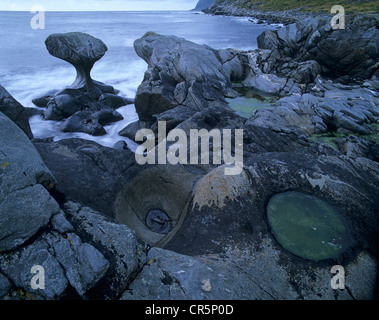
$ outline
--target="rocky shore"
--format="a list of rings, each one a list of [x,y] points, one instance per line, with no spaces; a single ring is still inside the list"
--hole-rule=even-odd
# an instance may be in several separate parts
[[[224,175],[225,164],[138,164],[132,151],[120,141],[111,149],[83,139],[68,139],[55,142],[50,139],[34,139],[27,120],[31,112],[18,103],[4,88],[0,86],[0,300],[83,299],[281,299],[329,299],[346,300],[378,299],[379,244],[379,146],[379,78],[378,18],[370,16],[357,16],[348,21],[346,30],[333,30],[328,19],[310,16],[301,20],[275,21],[289,25],[274,31],[266,31],[258,37],[258,49],[249,51],[230,49],[219,50],[175,37],[149,32],[134,42],[135,51],[149,65],[134,100],[127,101],[117,95],[117,90],[90,77],[91,68],[107,49],[100,39],[81,33],[51,35],[45,43],[51,54],[72,64],[77,70],[77,79],[70,87],[51,92],[34,100],[46,119],[64,119],[63,129],[101,135],[105,123],[118,121],[117,108],[133,101],[140,119],[118,133],[134,140],[137,131],[142,128],[158,133],[158,121],[165,121],[167,130],[182,129],[189,138],[191,129],[243,129],[243,171],[237,175]],[[304,211],[294,226],[302,238],[293,240],[294,233],[279,230],[267,218],[268,207],[273,196],[289,192],[314,197],[331,207],[331,220],[309,219]],[[239,99],[264,101],[266,94],[276,98],[270,107],[252,107],[242,117],[233,103]],[[334,264],[344,266],[346,278],[344,290],[331,288],[331,268]],[[45,289],[33,289],[31,268],[36,265],[45,268]],[[281,233],[305,255],[301,256],[280,239]],[[218,14],[242,14],[225,8],[209,13]],[[287,203],[278,210],[291,211],[291,204]],[[311,240],[317,236],[323,240],[310,246]],[[343,241],[336,236],[338,231],[347,238]],[[209,145],[212,149],[217,147],[212,140]]]

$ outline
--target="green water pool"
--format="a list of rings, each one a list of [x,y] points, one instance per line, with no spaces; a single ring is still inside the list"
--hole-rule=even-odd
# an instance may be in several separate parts
[[[279,243],[285,248],[292,253],[303,258],[315,261],[334,258],[341,254],[347,247],[350,240],[350,236],[346,225],[340,214],[331,206],[322,200],[307,194],[299,192],[290,191],[275,195],[270,200],[267,207],[267,217],[273,234]]]
[[[226,99],[229,104],[229,107],[242,117],[249,119],[256,109],[267,108],[274,106],[276,101],[278,100],[278,97],[265,93],[260,92],[256,90],[248,88],[235,88],[235,90],[239,92],[242,96],[232,99]]]

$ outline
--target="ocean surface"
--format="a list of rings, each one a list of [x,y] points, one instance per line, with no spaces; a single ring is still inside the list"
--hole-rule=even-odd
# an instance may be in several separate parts
[[[94,79],[113,86],[120,91],[120,95],[133,99],[147,67],[146,63],[136,55],[132,43],[150,30],[165,35],[175,35],[200,44],[206,44],[216,49],[233,48],[244,50],[251,50],[257,48],[256,37],[267,29],[272,29],[277,27],[252,23],[248,18],[215,16],[192,12],[169,11],[145,12],[138,12],[45,12],[45,29],[32,29],[30,20],[36,15],[29,12],[0,12],[0,82],[24,107],[34,107],[31,100],[53,89],[62,89],[72,84],[76,75],[74,67],[64,61],[51,56],[46,49],[44,42],[48,35],[55,33],[61,33],[77,31],[88,33],[102,40],[107,45],[108,50],[104,57],[95,64],[91,74]],[[78,137],[95,141],[105,146],[112,146],[119,140],[125,140],[131,149],[135,147],[131,141],[116,134],[129,123],[138,120],[133,104],[117,109],[124,116],[124,120],[106,127],[107,135],[100,137],[95,137],[82,133],[63,133],[58,130],[59,121],[43,121],[41,116],[34,116],[29,120],[35,138],[53,137],[57,140],[73,137]]]

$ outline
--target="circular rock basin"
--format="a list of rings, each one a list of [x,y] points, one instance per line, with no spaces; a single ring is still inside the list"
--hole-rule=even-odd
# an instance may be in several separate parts
[[[318,261],[326,259],[335,258],[345,250],[350,239],[348,230],[340,214],[332,207],[327,203],[315,197],[299,192],[290,191],[273,196],[270,200],[267,207],[267,216],[272,232],[279,243],[286,249],[292,253],[303,258]]]

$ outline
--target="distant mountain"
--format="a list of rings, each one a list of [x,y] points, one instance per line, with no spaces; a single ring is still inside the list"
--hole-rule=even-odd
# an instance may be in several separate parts
[[[193,10],[196,11],[201,11],[206,9],[212,6],[216,1],[217,0],[199,0],[199,1],[196,6]]]

